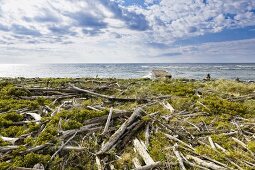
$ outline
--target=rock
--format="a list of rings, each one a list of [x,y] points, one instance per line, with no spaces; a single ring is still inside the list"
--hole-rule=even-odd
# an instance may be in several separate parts
[[[45,170],[44,166],[42,165],[44,164],[38,163],[34,165],[33,168],[33,169],[38,170]]]
[[[157,78],[155,79],[160,78],[168,78],[168,79],[172,78],[172,75],[166,71],[164,70],[152,70],[152,78]]]

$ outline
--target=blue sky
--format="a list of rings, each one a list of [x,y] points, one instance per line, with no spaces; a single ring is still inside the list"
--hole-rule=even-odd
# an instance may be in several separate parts
[[[212,0],[97,0],[0,0],[0,63],[89,63],[154,62],[196,62],[255,62],[255,0],[224,0],[224,1]]]

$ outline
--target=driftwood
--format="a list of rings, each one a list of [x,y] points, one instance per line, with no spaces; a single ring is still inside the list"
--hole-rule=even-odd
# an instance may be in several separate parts
[[[147,150],[141,142],[137,139],[137,138],[133,140],[133,144],[135,148],[138,153],[143,159],[146,165],[150,165],[155,163],[154,161],[150,156],[147,151]]]
[[[113,107],[111,107],[109,113],[105,126],[104,131],[103,129],[102,135],[105,135],[108,131],[110,124],[112,116],[113,111]]]
[[[233,140],[241,146],[248,151],[253,158],[255,158],[255,156],[253,152],[247,147],[247,145],[238,139],[234,137],[232,137]]]
[[[103,170],[103,166],[102,168],[101,162],[98,156],[96,156],[96,161],[97,169],[99,170]]]
[[[205,167],[215,170],[224,170],[227,168],[217,165],[216,164],[211,162],[205,161],[197,157],[190,155],[185,156],[189,159],[192,159],[193,160],[198,164]]]
[[[216,147],[211,137],[212,136],[208,136],[208,138],[211,148],[215,150],[216,148]]]
[[[149,122],[146,126],[145,131],[145,143],[146,147],[148,147],[150,142],[149,143],[150,139],[150,126]]]
[[[129,98],[119,98],[114,96],[110,96],[102,94],[101,94],[87,90],[79,88],[75,86],[70,84],[70,85],[72,89],[77,91],[80,92],[84,93],[93,97],[98,97],[107,99],[111,101],[126,102],[136,102],[134,101],[143,102],[148,102],[148,100],[147,99],[143,99]]]
[[[173,136],[168,134],[164,133],[165,136],[171,140],[172,140],[181,144],[192,150],[194,150],[194,148],[190,145],[188,145],[188,144]]]
[[[170,113],[174,113],[175,109],[166,101],[164,102],[162,102],[162,104],[164,107],[170,111]]]
[[[72,137],[71,137],[61,146],[60,147],[51,157],[51,160],[55,159],[54,158],[65,146],[66,145],[76,136],[77,132],[76,131]]]
[[[80,129],[75,129],[64,131],[60,131],[59,133],[61,134],[61,138],[65,139],[67,137],[77,133],[85,132],[89,131],[90,132],[98,130],[102,128],[100,125],[98,128],[99,123],[94,123],[96,124],[92,124],[86,125],[85,126],[78,128]]]
[[[184,165],[183,160],[178,150],[177,151],[178,144],[176,143],[173,148],[173,151],[179,163],[180,167],[181,170],[186,170],[185,166]]]
[[[138,158],[136,157],[132,159],[133,165],[134,163],[135,168],[139,168],[142,167],[142,166]]]
[[[117,145],[119,149],[125,148],[126,144],[127,146],[128,144],[136,135],[143,126],[144,128],[145,122],[143,121],[138,121],[140,122],[136,122],[132,124],[132,125],[128,127],[126,132],[122,135],[125,136],[120,139],[122,140],[120,140],[116,143],[116,147]]]
[[[12,143],[14,145],[16,141],[20,139],[21,138],[15,138],[5,137],[0,135],[0,137],[3,141]]]
[[[41,122],[41,117],[42,119],[41,115],[40,115],[36,113],[26,113],[24,114],[29,115],[33,117],[35,121],[39,122],[40,120]]]
[[[130,125],[139,117],[144,113],[142,109],[141,108],[137,108],[133,113],[121,126],[110,138],[102,147],[98,153],[97,153],[98,155],[103,154],[112,148],[113,146],[124,133],[128,126]]]

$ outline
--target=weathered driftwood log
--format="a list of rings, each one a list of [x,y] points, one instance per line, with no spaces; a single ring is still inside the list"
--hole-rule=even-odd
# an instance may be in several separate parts
[[[208,138],[211,148],[215,150],[216,148],[216,147],[211,137],[212,136],[208,136]]]
[[[21,155],[25,155],[25,154],[38,151],[43,149],[48,146],[53,145],[51,143],[47,143],[42,145],[41,145],[30,148],[24,151],[20,152]]]
[[[161,103],[163,104],[162,105],[172,113],[174,113],[175,109],[166,101]]]
[[[150,136],[150,124],[149,122],[146,126],[145,131],[145,144],[147,148],[149,146]]]
[[[133,165],[134,163],[135,168],[139,168],[142,167],[142,166],[138,158],[136,157],[132,159]]]
[[[51,160],[55,159],[54,158],[65,146],[66,145],[76,136],[77,132],[76,131],[73,135],[73,136],[70,137],[64,144],[60,146],[58,150],[51,156]]]
[[[103,168],[101,164],[101,162],[98,156],[97,155],[95,159],[96,159],[97,170],[98,169],[99,170],[103,170]]]
[[[173,151],[179,163],[180,167],[181,170],[186,170],[185,166],[184,165],[183,160],[178,150],[177,151],[178,144],[176,143],[173,148]]]
[[[0,146],[0,152],[6,152],[14,150],[19,148],[19,146],[15,145],[11,146]]]
[[[24,114],[29,115],[34,118],[34,120],[38,122],[41,121],[41,117],[42,119],[41,115],[40,115],[36,113],[26,113]]]
[[[129,98],[119,98],[114,96],[110,96],[94,92],[93,92],[89,90],[82,89],[71,84],[70,85],[72,89],[77,91],[80,92],[84,93],[93,97],[98,97],[107,99],[111,101],[127,102],[136,102],[134,101],[143,102],[148,102],[148,100],[146,99]]]
[[[6,152],[14,150],[19,148],[21,145],[12,145],[10,146],[0,146],[0,152]],[[83,151],[87,148],[82,147],[72,146],[66,146],[62,147],[62,150],[69,151],[73,150],[76,151]],[[40,149],[42,147],[39,147],[39,151]],[[62,146],[57,147],[59,148]]]
[[[61,138],[65,139],[67,137],[72,135],[76,133],[79,133],[88,131],[90,132],[98,130],[102,128],[100,125],[98,128],[99,123],[94,123],[96,124],[92,124],[86,125],[77,129],[68,130],[64,131],[60,131],[59,133],[61,134]]]
[[[110,124],[112,116],[113,111],[113,107],[111,107],[109,113],[105,126],[104,131],[103,129],[102,135],[105,135],[108,131]]]
[[[137,138],[133,140],[133,144],[135,148],[138,153],[143,159],[146,165],[150,165],[155,163],[153,159],[152,159],[147,151],[147,147],[146,149],[143,144],[142,144]]]
[[[5,137],[0,135],[0,139],[1,139],[6,142],[9,142],[14,145],[17,140],[19,140],[19,138],[17,138]]]
[[[169,139],[179,143],[183,145],[192,150],[194,150],[194,148],[190,145],[173,136],[165,133],[163,134]]]
[[[138,121],[136,122],[135,122],[127,128],[126,132],[124,133],[120,139],[116,144],[116,145],[118,148],[119,149],[125,148],[125,147],[136,135],[143,126],[144,128],[145,122],[143,121]]]
[[[127,102],[137,102],[146,103],[154,100],[163,99],[171,98],[171,96],[163,96],[151,98],[144,99],[142,98],[121,98],[113,96],[110,96],[94,92],[93,92],[89,90],[82,89],[71,84],[70,85],[72,89],[77,91],[81,93],[84,93],[90,96],[94,97],[98,97],[106,99],[110,101]]]
[[[186,159],[191,159],[195,161],[197,164],[211,169],[216,170],[224,170],[227,168],[218,165],[212,162],[205,161],[197,157],[190,155],[185,156],[188,158]]]
[[[238,139],[234,137],[232,137],[233,140],[245,149],[250,153],[250,156],[251,154],[254,159],[255,157],[255,156],[253,152],[247,147],[247,145]]]
[[[119,139],[124,133],[129,125],[130,125],[140,117],[144,112],[141,108],[137,108],[133,113],[121,126],[110,138],[102,147],[98,153],[96,154],[103,154],[112,148],[113,146]]]
[[[224,152],[228,151],[217,143],[214,143],[216,147],[217,148],[221,150],[223,152]]]
[[[102,124],[107,120],[108,116],[109,115],[105,115],[103,116],[97,117],[90,119],[84,121],[83,124],[91,124],[98,123]],[[130,116],[132,113],[131,111],[115,112],[113,109],[112,119],[121,118],[126,116]]]
[[[194,163],[190,162],[181,152],[180,154],[186,164],[190,165],[189,166],[197,168],[201,170],[211,170],[209,168],[203,167]]]

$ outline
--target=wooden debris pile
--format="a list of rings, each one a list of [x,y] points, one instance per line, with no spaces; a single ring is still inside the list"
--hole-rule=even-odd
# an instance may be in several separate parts
[[[1,124],[0,169],[12,168],[17,169],[96,169],[100,170],[107,169],[134,169],[138,170],[157,169],[233,169],[255,169],[255,121],[254,110],[247,109],[248,118],[243,114],[230,115],[232,113],[214,115],[210,103],[205,102],[207,91],[195,89],[192,96],[164,95],[159,93],[154,95],[143,97],[127,97],[122,94],[128,94],[131,85],[126,85],[115,80],[69,80],[57,87],[34,87],[45,83],[44,79],[35,80],[27,79],[21,88],[16,85],[17,90],[25,90],[27,95],[17,96],[17,101],[36,101],[40,104],[34,110],[24,107],[14,110],[7,110],[1,113]],[[138,80],[133,83],[135,88],[145,82],[154,83],[150,80]],[[233,102],[237,97],[226,96],[226,102]],[[254,99],[247,95],[253,104]],[[19,134],[10,131],[20,130]],[[3,122],[7,119],[13,119],[8,122]],[[177,83],[173,81],[164,83]]]

